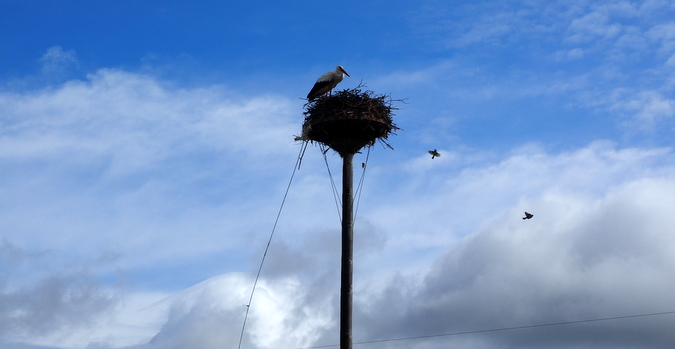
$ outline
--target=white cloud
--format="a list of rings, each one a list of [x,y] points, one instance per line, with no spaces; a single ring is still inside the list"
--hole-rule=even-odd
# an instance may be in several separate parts
[[[675,52],[675,23],[669,21],[669,23],[657,25],[651,28],[647,33],[648,37],[659,44],[658,49],[658,53],[660,57],[665,57],[668,63],[670,58]]]
[[[76,267],[65,265],[55,253],[31,253],[4,240],[0,249],[0,260],[3,264],[0,268],[0,330],[0,342],[12,342],[53,345],[57,343],[64,344],[71,341],[65,340],[64,335],[76,329],[89,327],[100,317],[115,309],[121,299],[119,289],[103,286],[88,269],[94,267],[96,263]]]
[[[162,160],[177,152],[186,153],[199,146],[206,146],[217,151],[226,147],[252,157],[262,151],[279,149],[264,142],[270,139],[283,139],[284,132],[293,132],[289,123],[289,102],[278,98],[261,98],[235,103],[227,96],[233,92],[217,87],[189,90],[173,90],[150,77],[113,70],[101,70],[88,77],[88,81],[71,81],[56,89],[39,90],[27,95],[3,94],[0,98],[0,105],[10,112],[3,117],[3,157],[33,158],[59,156],[69,159],[88,161],[89,157],[112,156],[121,171],[134,171]]]
[[[657,177],[630,181],[608,190],[603,197],[596,199],[558,190],[546,192],[541,197],[524,199],[502,216],[478,230],[450,249],[435,265],[422,281],[398,279],[377,297],[369,299],[369,307],[356,307],[369,313],[360,324],[369,338],[389,338],[426,335],[571,321],[675,310],[675,304],[668,292],[675,284],[672,272],[675,267],[672,211],[675,206],[675,180],[671,177]],[[581,325],[542,330],[507,331],[487,337],[493,348],[520,346],[540,348],[562,345],[572,348],[583,348],[590,343],[611,347],[667,348],[672,338],[670,327],[672,316],[635,320],[609,321],[591,326]],[[531,220],[525,222],[518,217],[524,207],[536,214]],[[435,345],[429,339],[430,347],[446,347],[456,341],[453,336]],[[637,336],[622,336],[627,331],[636,332]]]
[[[371,208],[363,208],[366,231],[356,231],[357,242],[373,230],[387,235],[383,246],[381,239],[356,253],[355,342],[582,320],[675,310],[670,291],[675,285],[674,231],[675,187],[673,154],[667,149],[615,149],[610,143],[600,142],[572,152],[549,155],[537,147],[523,147],[497,163],[475,163],[454,174],[437,161],[439,168],[425,167],[412,174],[434,182],[431,188],[419,183],[409,190],[397,185],[396,193],[369,199]],[[245,338],[246,348],[299,347],[337,343],[337,271],[338,231],[331,233],[330,244],[318,244],[315,228],[313,234],[281,235],[276,240],[253,303]],[[240,274],[225,274],[172,296],[169,317],[152,341],[132,348],[204,348],[216,345],[232,346],[237,343],[252,279]],[[672,340],[670,315],[480,334],[379,343],[375,347],[416,347],[439,348],[462,343],[468,348],[548,347],[562,345],[572,348],[584,348],[591,344],[612,347],[668,348]],[[303,261],[289,269],[276,269],[275,264],[291,263],[293,259]],[[521,220],[524,209],[535,214],[531,220]],[[375,186],[382,171],[370,182]],[[286,243],[300,238],[304,243]]]
[[[501,160],[443,150],[453,159],[424,159],[434,166],[420,166],[418,158],[403,164],[381,164],[372,169],[366,183],[367,204],[363,204],[357,226],[356,290],[355,341],[383,339],[636,314],[675,309],[667,291],[675,286],[672,231],[675,190],[673,155],[669,149],[616,149],[611,143],[598,142],[578,150],[550,155],[537,146],[517,148]],[[339,249],[337,224],[328,195],[317,200],[312,176],[303,173],[293,192],[302,197],[289,201],[284,220],[290,222],[275,239],[253,304],[245,338],[245,348],[298,347],[336,343]],[[252,281],[251,275],[226,273],[158,302],[166,293],[130,295],[127,304],[98,318],[94,327],[81,326],[60,337],[77,347],[108,348],[200,348],[236,345]],[[506,332],[491,336],[455,337],[413,341],[413,346],[446,347],[451,343],[463,343],[470,348],[551,345],[563,343],[576,348],[599,340],[608,347],[628,342],[646,348],[666,348],[659,343],[618,335],[630,328],[657,338],[669,338],[669,327],[649,318],[634,322],[608,322],[594,325],[582,336],[569,327],[549,329],[544,339],[536,330]],[[57,345],[56,334],[26,342]],[[237,218],[247,222],[260,213],[241,212]],[[524,209],[536,215],[526,222],[521,218]],[[386,177],[393,172],[405,174],[392,181]],[[381,344],[388,347],[411,344],[407,342]],[[595,337],[596,331],[617,336]],[[305,165],[314,166],[311,155]],[[184,241],[173,241],[178,246],[185,247]],[[322,201],[327,209],[315,208]],[[306,216],[315,211],[320,218]]]
[[[557,51],[555,54],[555,58],[558,60],[564,61],[569,60],[575,60],[582,59],[584,56],[584,50],[580,48],[574,48],[570,50],[565,50]]]
[[[507,103],[508,107],[496,108],[487,115],[499,115],[505,109],[512,108],[523,114],[519,107],[532,103],[548,103],[537,107],[561,110],[561,105],[582,113],[588,112],[579,127],[598,127],[591,120],[599,118],[614,122],[606,128],[620,127],[620,131],[631,137],[640,134],[647,137],[654,128],[672,128],[670,97],[673,85],[673,24],[667,15],[673,13],[672,3],[661,1],[644,1],[640,2],[612,1],[577,3],[562,1],[539,3],[517,1],[498,5],[486,2],[480,4],[446,6],[432,1],[411,19],[414,26],[424,33],[434,33],[428,40],[446,40],[443,44],[430,42],[430,50],[443,46],[449,55],[415,71],[402,69],[379,82],[398,90],[408,87],[407,94],[429,106],[424,110],[414,104],[408,107],[415,115],[437,114],[451,110],[460,121],[463,116],[459,109],[474,101],[473,109],[487,108],[485,101]],[[538,124],[542,122],[533,111],[527,118]],[[414,87],[423,85],[428,88],[421,93]]]
[[[157,335],[146,344],[136,346],[132,348],[208,348],[220,346],[237,347],[253,280],[249,277],[237,274],[225,274],[208,280],[182,292],[173,298],[167,321]],[[330,308],[324,299],[321,303],[308,304],[308,289],[292,278],[282,278],[272,282],[264,281],[259,283],[246,325],[245,340],[243,347],[252,347],[261,348],[305,346],[313,342],[325,327],[332,325]]]
[[[61,86],[22,94],[9,92],[0,94],[0,105],[4,112],[0,121],[0,160],[3,168],[3,204],[7,209],[0,219],[8,228],[5,237],[30,249],[73,246],[74,241],[94,249],[146,250],[161,235],[211,249],[212,243],[197,243],[186,233],[198,231],[211,235],[222,229],[213,219],[220,215],[220,226],[235,229],[243,224],[223,221],[222,209],[232,213],[251,208],[247,202],[239,203],[229,192],[244,190],[254,196],[264,195],[260,189],[274,188],[275,182],[266,183],[266,179],[277,174],[264,170],[291,161],[298,148],[291,142],[301,123],[302,114],[292,115],[289,101],[273,96],[233,100],[232,92],[218,86],[188,90],[174,89],[150,77],[114,70],[101,70],[86,81],[71,81]],[[165,254],[177,253],[171,247]],[[187,221],[180,222],[187,216],[193,216]],[[129,240],[120,240],[120,233]]]
[[[78,64],[78,60],[76,54],[73,50],[64,51],[61,46],[54,46],[49,48],[45,54],[39,59],[42,64],[42,72],[45,74],[58,74],[62,73],[67,69]]]
[[[299,148],[290,142],[302,122],[291,101],[277,96],[249,97],[236,95],[221,85],[183,90],[148,76],[103,69],[87,79],[27,93],[0,93],[0,174],[0,221],[5,239],[31,254],[47,251],[79,266],[88,265],[86,273],[56,278],[64,294],[53,303],[64,308],[18,324],[25,333],[40,334],[31,338],[3,336],[0,341],[68,347],[193,348],[236,345],[252,276],[234,273],[257,263]],[[501,155],[458,148],[441,148],[442,158],[431,160],[423,150],[418,158],[370,163],[357,225],[355,340],[380,339],[648,312],[673,306],[664,291],[673,287],[672,231],[675,190],[672,149],[619,148],[603,141],[552,155],[540,145],[526,145]],[[310,147],[290,193],[251,312],[245,348],[296,347],[336,343],[339,230],[329,186],[318,150]],[[471,348],[499,347],[495,339],[512,346],[536,346],[537,333],[507,333],[497,337],[450,338]],[[33,295],[49,280],[35,265],[23,268],[32,279],[6,278],[2,296],[15,297],[17,289]],[[655,93],[621,106],[623,110],[652,111],[657,118],[670,117],[666,95]],[[122,279],[134,275],[153,280],[138,289],[127,285],[125,303],[109,297],[114,287],[101,281],[117,271]],[[577,335],[580,348],[596,339],[592,334],[625,330],[610,323],[590,329],[587,337]],[[442,64],[408,78],[411,84],[429,80],[435,71],[452,72],[453,64]],[[181,283],[199,273],[198,280],[225,273],[167,298]],[[646,329],[634,327],[657,338],[671,338],[659,323]],[[447,340],[414,342],[421,347],[447,347]],[[61,314],[72,319],[67,328],[50,325]],[[89,295],[83,302],[67,302],[69,294]],[[89,263],[104,254],[116,256],[104,264]],[[34,309],[38,301],[25,298],[21,308]],[[520,220],[524,210],[535,213],[533,220]],[[556,345],[556,336],[564,332],[554,332],[545,345]],[[643,347],[660,348],[659,343],[644,342]],[[16,259],[15,248],[5,255]],[[10,308],[6,314],[21,314]]]
[[[610,109],[618,112],[622,115],[627,116],[629,125],[636,129],[645,130],[652,130],[658,125],[663,124],[664,120],[672,119],[675,114],[675,100],[664,97],[662,93],[655,91],[646,91],[640,92],[633,96],[628,96],[620,90],[616,93],[617,99]]]
[[[569,26],[569,29],[571,33],[566,40],[572,43],[588,43],[597,40],[608,40],[616,38],[620,33],[622,29],[621,25],[617,23],[610,23],[609,20],[608,14],[598,11],[597,11],[586,14],[579,18],[572,20]]]
[[[2,278],[4,330],[0,341],[7,344],[15,339],[34,344],[84,347],[90,342],[103,347],[135,344],[156,333],[163,306],[153,307],[140,311],[140,303],[155,301],[167,295],[162,292],[133,291],[122,304],[106,297],[107,288],[100,281],[118,273],[123,279],[140,272],[160,279],[167,269],[194,259],[215,259],[214,255],[227,255],[232,250],[232,257],[218,257],[216,271],[229,264],[245,264],[250,250],[240,250],[269,229],[277,201],[268,199],[271,193],[283,193],[279,181],[286,181],[299,147],[291,142],[300,127],[303,114],[293,112],[289,100],[273,96],[241,97],[221,86],[190,89],[177,89],[152,77],[104,68],[84,81],[74,80],[59,86],[21,93],[7,92],[0,93],[0,105],[4,112],[0,119],[0,167],[3,238],[31,254],[47,252],[76,266],[86,263],[88,270],[85,274],[44,277],[43,264],[28,264],[12,279]],[[88,262],[102,255],[118,256],[103,265]],[[8,249],[7,259],[17,259],[15,249]],[[280,174],[269,170],[283,165],[284,172]],[[137,280],[130,279],[126,286],[133,288]],[[54,300],[53,307],[38,303]],[[48,297],[30,297],[39,293]]]

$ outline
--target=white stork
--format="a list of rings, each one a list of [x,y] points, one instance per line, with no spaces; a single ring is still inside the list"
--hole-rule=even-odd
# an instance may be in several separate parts
[[[344,74],[350,76],[344,69],[342,66],[338,65],[335,71],[331,71],[322,75],[323,76],[319,77],[315,84],[307,96],[308,100],[312,100],[326,93],[329,93],[339,83],[343,80]]]

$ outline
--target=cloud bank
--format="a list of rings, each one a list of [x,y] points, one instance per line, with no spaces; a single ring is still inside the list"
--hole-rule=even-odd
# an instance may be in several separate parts
[[[472,348],[553,347],[584,348],[599,346],[623,348],[667,348],[672,342],[672,314],[485,333],[438,337],[434,335],[675,311],[675,302],[669,292],[675,285],[675,243],[672,212],[675,206],[675,180],[673,173],[673,154],[667,149],[616,149],[609,143],[597,143],[571,153],[549,154],[535,147],[523,149],[496,163],[468,167],[416,201],[403,200],[389,206],[387,215],[364,213],[369,224],[360,226],[385,232],[385,246],[357,251],[354,336],[355,343],[375,341],[362,347],[398,347],[443,348],[454,345]],[[331,267],[324,264],[326,256],[306,246],[295,248],[280,242],[271,248],[271,264],[299,258],[307,262],[286,277],[262,276],[266,282],[252,304],[252,325],[245,337],[247,346],[259,348],[312,346],[337,344],[337,262]],[[230,273],[211,280],[178,297],[170,316],[159,334],[147,344],[133,348],[229,346],[236,342],[251,279]],[[485,215],[481,202],[494,208],[496,199],[499,213],[482,221],[472,210]],[[418,255],[430,251],[426,244],[434,240],[444,245],[426,256]],[[461,219],[476,221],[466,234],[461,229]],[[466,215],[452,215],[458,205],[464,204]],[[535,213],[531,220],[521,220],[523,210]],[[399,210],[400,221],[389,222],[393,210]],[[446,222],[429,219],[450,212]],[[416,209],[425,201],[428,218]],[[204,295],[222,292],[215,300]],[[468,196],[480,198],[479,202],[467,201]],[[366,234],[357,228],[356,239]],[[451,242],[440,235],[455,235]],[[408,225],[398,223],[418,217]],[[394,341],[389,340],[410,337],[417,339]],[[438,169],[424,171],[428,176]],[[213,329],[210,336],[202,330]]]
[[[291,140],[301,127],[300,103],[278,95],[242,96],[226,86],[180,88],[151,76],[104,68],[82,80],[25,92],[0,92],[0,223],[3,240],[0,250],[0,345],[12,348],[193,348],[232,347],[237,344],[257,264],[299,149]],[[674,316],[667,315],[453,336],[428,337],[441,334],[673,311],[674,261],[675,158],[671,148],[621,146],[599,139],[574,149],[552,151],[539,144],[526,144],[498,153],[461,148],[440,150],[442,157],[430,160],[425,149],[403,159],[374,150],[368,168],[356,229],[354,340],[365,347],[470,348],[539,348],[562,347],[670,348]],[[338,223],[321,154],[310,146],[294,183],[253,301],[243,348],[302,347],[337,344],[339,240]],[[630,37],[652,38],[666,58],[671,52],[670,25],[641,31],[613,23],[617,12],[630,17],[632,6],[611,8],[597,7],[589,14],[572,13],[567,38],[574,57],[588,57],[587,42],[637,47]],[[659,86],[637,90],[619,88],[595,105],[657,127],[673,116],[669,86],[660,79]],[[445,64],[408,76],[409,84],[418,84],[456,66]],[[469,29],[464,45],[471,45],[478,38],[501,38],[511,27],[503,25],[483,34]],[[42,60],[76,64],[74,52],[53,49]],[[514,17],[505,15],[484,19],[488,23]],[[535,214],[532,220],[521,220],[524,210]]]

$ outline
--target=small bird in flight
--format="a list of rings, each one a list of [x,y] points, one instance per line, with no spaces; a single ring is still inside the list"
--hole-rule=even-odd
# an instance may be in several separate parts
[[[531,219],[533,216],[534,215],[527,212],[524,212],[525,216],[526,217],[521,218],[524,220],[527,219]]]
[[[441,155],[442,154],[438,153],[436,149],[432,150],[429,150],[428,153],[432,155],[432,159],[434,159],[436,157],[440,157]]]
[[[324,74],[318,78],[315,84],[307,96],[307,99],[312,100],[326,93],[330,93],[332,89],[336,87],[343,79],[344,75],[350,76],[344,69],[341,65],[337,66],[335,71],[331,71]]]

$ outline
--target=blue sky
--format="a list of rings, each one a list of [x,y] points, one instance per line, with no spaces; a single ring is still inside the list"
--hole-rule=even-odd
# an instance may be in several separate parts
[[[434,335],[675,311],[675,151],[675,1],[420,1],[296,2],[60,1],[0,1],[0,346],[13,349],[118,348],[134,349],[235,347],[253,280],[302,144],[292,141],[301,130],[304,97],[320,75],[342,64],[350,75],[337,88],[352,88],[364,82],[369,90],[400,100],[394,121],[402,130],[388,140],[394,151],[378,144],[371,148],[355,226],[355,287],[354,342],[365,348],[671,348],[675,315],[667,314],[557,326],[440,337]],[[310,145],[292,183],[251,308],[243,348],[297,348],[338,344],[339,220],[324,159],[318,147]],[[340,174],[340,156],[327,152],[332,174]],[[438,149],[442,157],[431,160],[429,149]],[[521,220],[524,210],[535,214],[531,220]],[[356,163],[365,162],[366,152],[356,155]]]

